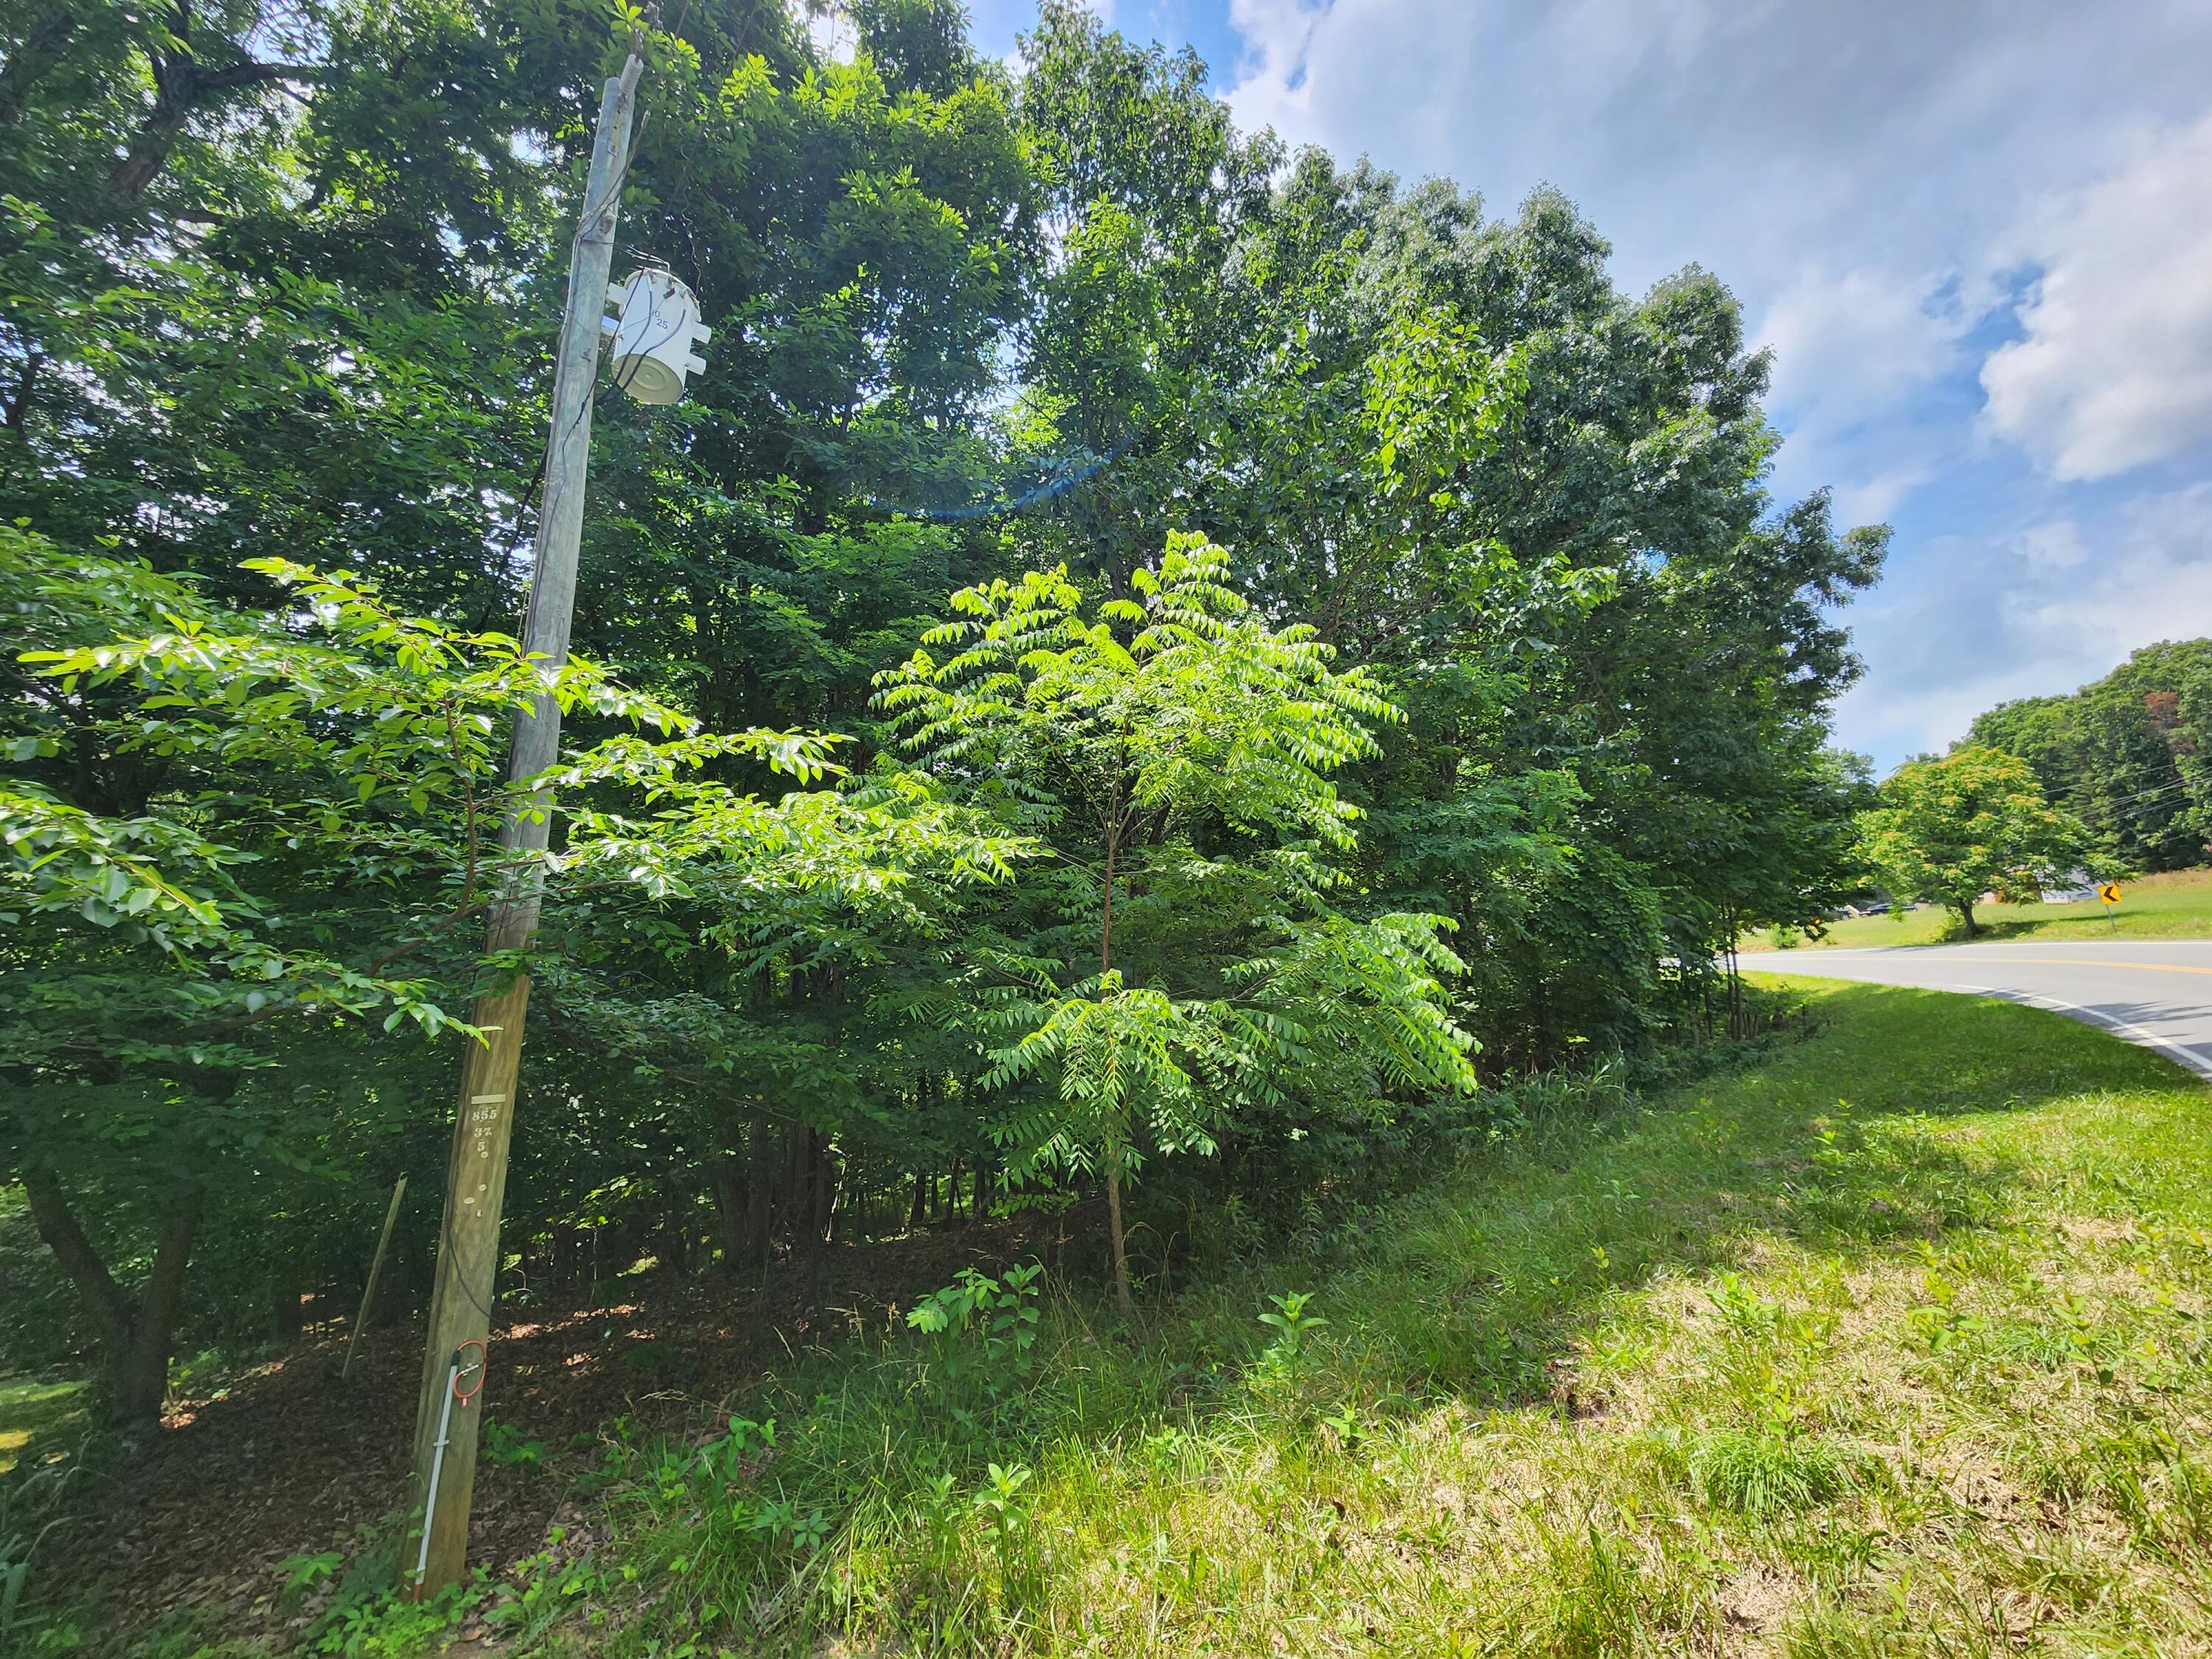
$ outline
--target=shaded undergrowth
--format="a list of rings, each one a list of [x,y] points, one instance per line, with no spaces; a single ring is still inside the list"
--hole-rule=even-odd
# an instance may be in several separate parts
[[[1195,1289],[1125,1332],[1070,1300],[1048,1306],[1021,1366],[890,1332],[867,1359],[793,1370],[744,1407],[776,1432],[726,1480],[686,1446],[617,1456],[580,1550],[545,1567],[569,1574],[568,1609],[526,1641],[612,1653],[701,1649],[948,1652],[1679,1652],[1777,1644],[1802,1652],[2182,1651],[2206,1638],[2208,1388],[2200,1326],[2212,1283],[2204,1092],[2155,1059],[2032,1011],[1861,987],[1820,993],[1829,1028],[1747,1070],[1645,1103],[1607,1094],[1553,1103],[1513,1139],[1370,1222],[1336,1269],[1304,1285],[1261,1274]]]
[[[1813,992],[1823,1029],[1729,1074],[1639,1101],[1602,1076],[1534,1104],[1522,1129],[1341,1231],[1335,1264],[1235,1274],[1155,1303],[1136,1330],[1014,1275],[951,1285],[913,1329],[908,1308],[854,1310],[872,1334],[833,1355],[801,1356],[740,1400],[699,1403],[695,1432],[665,1437],[613,1424],[541,1556],[450,1607],[514,1652],[1241,1654],[1273,1650],[1437,1654],[2191,1652],[2212,1644],[2212,1391],[2203,1323],[2212,1310],[2212,1096],[2156,1058],[2034,1011],[1934,994],[1850,986]],[[378,1622],[368,1603],[312,1638],[330,1651],[404,1651],[427,1638]]]

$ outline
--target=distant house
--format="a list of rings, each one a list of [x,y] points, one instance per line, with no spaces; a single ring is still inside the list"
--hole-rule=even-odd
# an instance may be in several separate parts
[[[2096,897],[2096,884],[2089,872],[2078,868],[2068,873],[2066,885],[2045,890],[2043,902],[2049,903],[2069,903],[2086,902]]]
[[[2096,886],[2088,872],[2078,868],[2067,875],[2065,884],[2042,889],[2035,902],[2053,904],[2066,904],[2088,902],[2096,896]],[[1993,904],[2003,902],[2001,895],[1993,890],[1982,896],[1980,903]]]

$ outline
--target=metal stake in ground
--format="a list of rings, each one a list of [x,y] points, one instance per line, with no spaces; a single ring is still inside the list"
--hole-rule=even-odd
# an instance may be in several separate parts
[[[420,1530],[420,1545],[415,1571],[414,1594],[418,1601],[426,1595],[426,1580],[441,1474],[450,1438],[453,1413],[457,1403],[465,1413],[475,1395],[481,1391],[486,1374],[485,1344],[472,1340],[456,1351],[450,1359],[429,1475],[426,1484],[425,1510]],[[471,1369],[477,1376],[472,1386],[464,1387],[462,1378]],[[471,1360],[468,1350],[476,1349],[476,1357]]]
[[[463,1345],[488,1338],[499,1253],[498,1235],[529,985],[527,975],[518,975],[505,989],[478,1000],[471,1019],[486,1036],[466,1054],[453,1142],[420,1397],[415,1449],[416,1506],[426,1517],[418,1593],[431,1594],[462,1577],[472,1493],[479,1413],[464,1413],[445,1436],[450,1358]],[[573,240],[566,310],[556,363],[536,557],[523,643],[550,665],[566,663],[574,597],[595,385],[621,185],[627,166],[640,59],[632,55],[619,76],[605,82],[580,223]],[[534,710],[517,717],[509,769],[513,781],[537,775],[557,758],[561,714],[550,694],[540,694]],[[538,916],[539,882],[533,873],[492,911],[488,930],[489,952],[525,950],[533,938]],[[501,846],[511,852],[542,853],[549,843],[550,799],[524,804],[502,830]]]

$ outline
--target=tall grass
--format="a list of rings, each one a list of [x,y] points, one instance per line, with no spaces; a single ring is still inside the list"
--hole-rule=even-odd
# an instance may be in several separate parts
[[[868,1342],[809,1358],[743,1401],[690,1442],[610,1447],[581,1528],[565,1534],[501,1611],[526,1650],[634,1654],[1484,1654],[2191,1652],[2212,1644],[2212,1389],[2202,1326],[2212,1314],[2212,1121],[2202,1087],[2091,1030],[2007,1006],[1868,987],[1819,991],[1825,1029],[1744,1072],[1639,1102],[1610,1083],[1527,1101],[1524,1128],[1352,1231],[1334,1268],[1303,1280],[1255,1268],[1164,1299],[1128,1329],[1064,1287],[1047,1297],[1028,1367],[983,1365],[884,1309]],[[1298,1331],[1262,1320],[1309,1291]]]
[[[513,1656],[905,1655],[1903,1655],[2212,1653],[2212,1095],[2156,1058],[2033,1010],[1929,993],[1827,985],[1810,993],[1820,1028],[1729,1073],[1638,1097],[1615,1073],[1529,1089],[1501,1107],[1514,1132],[1463,1147],[1425,1188],[1337,1225],[1326,1255],[1221,1271],[1118,1323],[1082,1285],[965,1287],[916,1331],[901,1308],[854,1309],[860,1339],[805,1352],[743,1398],[701,1401],[692,1433],[650,1440],[617,1423],[542,1556],[459,1599]],[[367,1658],[421,1650],[439,1619],[374,1618],[356,1603],[307,1634],[309,1649]]]

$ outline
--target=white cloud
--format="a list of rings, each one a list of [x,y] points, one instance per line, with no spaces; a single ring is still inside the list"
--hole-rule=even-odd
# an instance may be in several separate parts
[[[1964,734],[1975,714],[2011,697],[2065,692],[2103,676],[2136,648],[2158,641],[2212,635],[2212,483],[2138,495],[2106,514],[2040,516],[1985,538],[1946,538],[1929,546],[1930,557],[1876,593],[1858,630],[1871,671],[1839,709],[1840,736],[1848,745],[1890,757],[1942,749]]]
[[[1911,434],[1911,407],[1932,386],[1961,372],[1966,323],[1955,305],[1942,302],[1948,283],[1939,276],[1862,268],[1835,275],[1808,269],[1772,303],[1751,336],[1772,349],[1777,365],[1769,407],[1789,436],[1787,483],[1801,489],[1816,483],[1838,483],[1837,504],[1847,522],[1880,522],[1941,471],[1923,439]]]
[[[1940,470],[1930,462],[1907,462],[1890,469],[1859,477],[1834,491],[1832,503],[1841,524],[1848,526],[1887,523],[1907,499],[1940,475]]]
[[[1945,410],[1940,434],[1894,413],[1944,381],[1978,400],[1963,344],[1974,324],[2010,293],[1998,274],[2020,258],[2021,220],[2053,190],[2086,183],[2121,133],[2145,123],[2194,121],[2209,102],[2201,65],[2212,48],[2212,9],[2198,0],[2132,0],[2124,10],[2063,0],[1928,5],[1924,0],[1862,0],[1853,6],[1788,5],[1775,0],[1571,0],[1538,8],[1492,0],[1228,0],[1247,50],[1229,96],[1240,120],[1416,173],[1445,172],[1507,212],[1539,182],[1561,186],[1615,243],[1617,277],[1633,291],[1693,259],[1720,273],[1778,350],[1775,411],[1794,439],[1782,459],[1781,484],[1902,500],[1911,476],[1934,477],[1972,449],[1969,406]]]
[[[2212,483],[2129,500],[2111,521],[2091,528],[2067,520],[2030,527],[2020,539],[2024,578],[2002,598],[2012,628],[2032,660],[2078,664],[2081,679],[2094,678],[2138,646],[2155,641],[2212,635]]]
[[[1817,412],[1830,425],[1847,424],[1881,414],[1954,368],[1964,322],[1954,313],[1946,315],[1934,305],[1942,278],[1862,269],[1835,276],[1808,270],[1773,303],[1753,333],[1777,352],[1773,401],[1783,408]]]
[[[1742,300],[1753,339],[1777,348],[1778,495],[1832,485],[1844,518],[1897,525],[1889,578],[1851,617],[1871,672],[1845,708],[1844,734],[1883,757],[1946,741],[1995,697],[2068,689],[2150,640],[2212,627],[2212,562],[2172,515],[2212,507],[2172,488],[2212,437],[2212,16],[2207,0],[1856,0],[1850,5],[1723,0],[1226,0],[1246,47],[1229,94],[1238,120],[1415,175],[1448,173],[1505,215],[1538,183],[1561,187],[1615,245],[1614,277],[1632,293],[1692,261],[1717,273]],[[2112,485],[2085,484],[2163,458],[2168,470]]]
[[[2063,571],[2075,569],[2087,562],[2091,555],[2090,544],[2080,525],[2070,519],[2057,519],[2033,525],[2016,537],[2014,545],[2018,556],[2030,571]]]
[[[1230,19],[1244,42],[1244,57],[1240,65],[1215,65],[1217,73],[1232,83],[1231,101],[1243,125],[1251,128],[1270,125],[1287,133],[1305,135],[1310,117],[1306,61],[1316,30],[1328,19],[1328,6],[1308,4],[1305,0],[1230,0]]]
[[[2126,166],[2045,206],[2024,231],[2020,252],[2042,270],[2019,309],[2021,337],[1995,350],[1981,370],[1990,423],[2062,480],[2110,477],[2212,439],[2212,116],[2189,126],[2143,141]]]
[[[1884,697],[1871,682],[1863,682],[1843,698],[1838,713],[1838,744],[1855,752],[1874,754],[1881,763],[1876,775],[1885,773],[1897,762],[1911,756],[1944,752],[1952,742],[1967,732],[1976,714],[2002,702],[2051,689],[2032,676],[2014,673],[1954,683],[1903,702]]]

